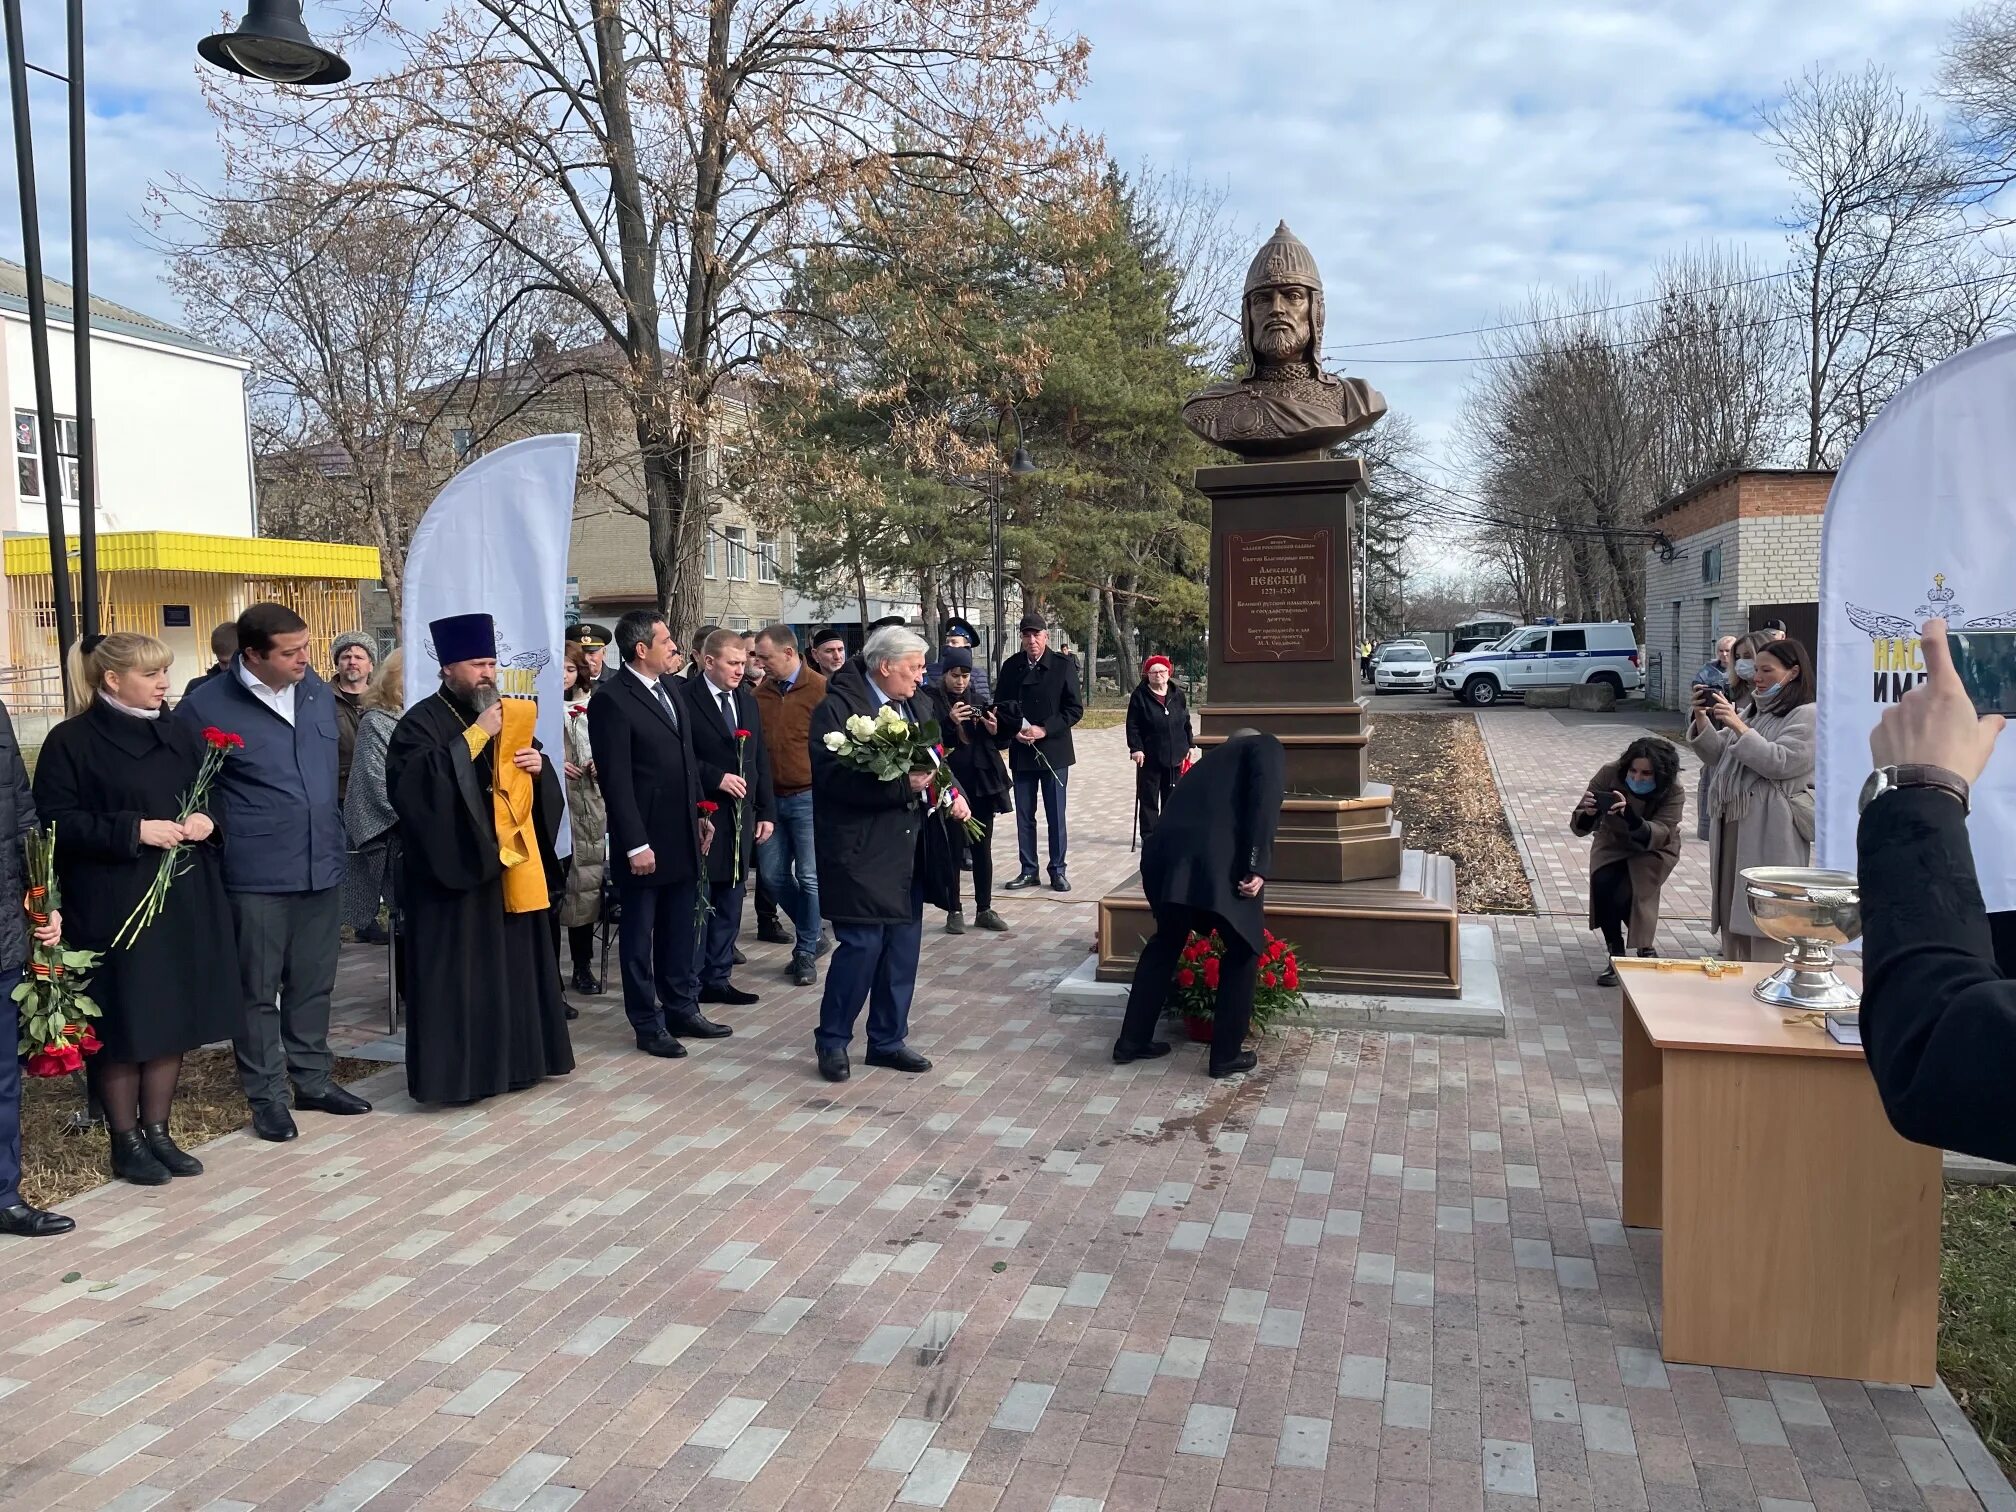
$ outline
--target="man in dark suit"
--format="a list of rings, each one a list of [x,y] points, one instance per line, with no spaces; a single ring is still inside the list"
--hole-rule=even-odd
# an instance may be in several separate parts
[[[1210,1075],[1221,1078],[1254,1068],[1256,1056],[1243,1048],[1252,1009],[1260,955],[1265,949],[1263,885],[1272,863],[1283,792],[1284,754],[1278,738],[1252,730],[1241,730],[1202,758],[1176,786],[1158,824],[1142,846],[1141,880],[1156,923],[1156,932],[1142,947],[1113,1059],[1122,1064],[1168,1054],[1169,1045],[1152,1037],[1189,935],[1218,932],[1223,945],[1213,1022]]]
[[[752,690],[743,685],[748,656],[738,631],[717,628],[701,643],[695,674],[680,685],[703,793],[720,806],[715,816],[718,840],[708,853],[706,870],[710,904],[699,955],[699,1003],[743,1006],[757,1002],[760,996],[734,987],[731,981],[745,895],[753,872],[756,847],[769,839],[775,820],[770,762],[763,745],[761,720]]]
[[[1050,885],[1055,892],[1068,892],[1066,799],[1069,771],[1075,760],[1071,729],[1084,716],[1076,660],[1048,648],[1048,626],[1041,614],[1029,613],[1020,620],[1022,652],[1005,660],[993,684],[997,712],[1016,732],[1009,747],[1016,810],[1020,871],[1003,890],[1022,890],[1039,884],[1036,844],[1036,802],[1040,794],[1046,820]]]
[[[830,748],[854,715],[873,719],[885,705],[913,722],[930,716],[919,695],[927,644],[913,632],[896,625],[870,635],[857,665],[847,665],[829,681],[827,696],[813,715],[809,732],[815,841],[821,911],[833,925],[838,944],[830,964],[814,1040],[820,1073],[829,1082],[849,1080],[848,1046],[864,1001],[868,1008],[866,1064],[913,1074],[929,1070],[932,1062],[906,1045],[909,1012],[919,960],[926,885],[924,858],[926,826],[943,821],[926,815],[924,795],[934,774],[921,771],[886,781],[841,761]],[[971,816],[970,806],[955,786],[952,814],[960,824]]]
[[[593,755],[608,814],[610,862],[621,907],[620,956],[625,1008],[640,1051],[668,1059],[686,1055],[678,1036],[715,1037],[717,1031],[697,1009],[696,920],[704,858],[713,830],[696,808],[702,796],[685,707],[668,682],[674,642],[662,615],[641,609],[623,616],[613,638],[624,667],[588,702],[588,718]]]

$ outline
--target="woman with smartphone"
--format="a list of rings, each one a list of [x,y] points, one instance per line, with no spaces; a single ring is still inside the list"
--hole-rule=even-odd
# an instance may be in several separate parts
[[[1748,658],[1755,664],[1749,694],[1741,705],[1712,690],[1697,700],[1689,732],[1690,745],[1709,772],[1707,805],[1710,827],[1713,923],[1720,932],[1723,957],[1735,961],[1771,959],[1783,949],[1764,936],[1752,919],[1739,874],[1753,867],[1809,866],[1814,828],[1813,781],[1817,732],[1816,689],[1811,655],[1800,642],[1784,638],[1757,647]],[[1739,642],[1738,671],[1746,648]]]
[[[1597,985],[1617,986],[1618,978],[1614,962],[1630,949],[1643,958],[1653,956],[1663,883],[1678,863],[1686,798],[1679,780],[1679,752],[1667,740],[1647,737],[1634,741],[1617,761],[1599,770],[1570,817],[1572,833],[1591,838],[1590,927],[1602,933],[1609,959]]]

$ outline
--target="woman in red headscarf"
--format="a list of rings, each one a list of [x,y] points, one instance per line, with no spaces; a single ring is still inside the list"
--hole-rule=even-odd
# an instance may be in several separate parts
[[[1126,720],[1127,745],[1137,772],[1137,805],[1140,831],[1143,841],[1152,833],[1172,787],[1192,756],[1192,734],[1186,698],[1173,681],[1171,659],[1158,653],[1144,660],[1142,680],[1130,697]]]

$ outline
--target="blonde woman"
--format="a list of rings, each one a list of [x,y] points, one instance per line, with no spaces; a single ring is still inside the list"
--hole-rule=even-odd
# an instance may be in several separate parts
[[[386,790],[385,761],[391,735],[404,711],[403,650],[395,650],[387,656],[362,695],[349,782],[344,795],[344,818],[351,858],[343,883],[342,918],[366,944],[385,942],[378,920],[382,901],[388,895],[396,818]]]
[[[103,953],[90,989],[103,1014],[96,1028],[103,1047],[85,1063],[111,1132],[113,1175],[151,1186],[202,1173],[201,1163],[178,1147],[168,1132],[171,1106],[185,1051],[232,1037],[241,1025],[242,995],[233,919],[223,885],[220,829],[206,812],[177,818],[205,756],[204,737],[186,721],[163,717],[172,653],[152,636],[124,632],[84,639],[70,653],[72,716],[52,730],[42,748],[33,785],[38,816],[55,829],[67,938],[73,947]],[[162,857],[179,846],[186,860],[157,916],[131,941],[115,949],[111,943],[155,879]]]

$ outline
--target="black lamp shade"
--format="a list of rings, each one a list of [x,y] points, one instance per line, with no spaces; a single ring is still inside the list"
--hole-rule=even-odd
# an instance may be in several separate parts
[[[1017,444],[1009,465],[1009,473],[1018,476],[1024,476],[1036,473],[1038,469],[1025,445]]]
[[[245,16],[236,31],[208,36],[198,43],[199,56],[226,71],[272,83],[299,85],[337,84],[350,77],[350,66],[339,55],[316,44],[303,23],[300,0],[249,0]]]

